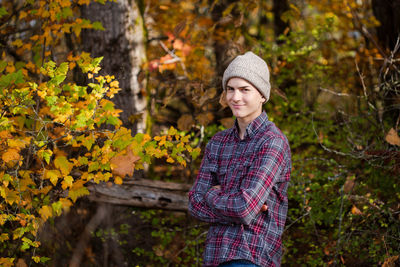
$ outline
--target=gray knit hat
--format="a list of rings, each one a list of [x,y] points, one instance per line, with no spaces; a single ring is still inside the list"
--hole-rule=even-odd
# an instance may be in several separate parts
[[[268,101],[270,96],[270,84],[269,80],[270,76],[268,66],[266,62],[261,58],[252,52],[247,52],[243,55],[238,55],[229,65],[225,71],[223,75],[222,84],[224,90],[226,90],[226,85],[230,78],[236,77],[244,79],[249,82],[258,89],[261,94],[265,97],[266,101]]]

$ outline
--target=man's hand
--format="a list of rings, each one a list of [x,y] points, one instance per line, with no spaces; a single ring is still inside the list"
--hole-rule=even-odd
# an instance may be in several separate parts
[[[266,204],[263,204],[261,208],[260,212],[264,212],[267,211],[268,207]]]
[[[216,189],[221,190],[221,185],[216,185],[211,188],[212,189]]]

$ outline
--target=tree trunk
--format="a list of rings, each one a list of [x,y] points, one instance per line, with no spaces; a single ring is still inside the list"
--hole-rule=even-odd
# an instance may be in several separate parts
[[[399,37],[400,33],[400,0],[372,0],[372,7],[374,15],[380,23],[380,25],[377,29],[377,34],[379,41],[384,48],[388,49],[393,50]]]
[[[274,23],[274,31],[275,37],[277,37],[282,34],[283,34],[286,28],[289,27],[288,23],[284,22],[281,18],[283,13],[289,10],[289,6],[287,0],[274,0],[273,3]]]
[[[143,208],[148,208],[181,211],[187,211],[188,203],[188,198],[187,194],[191,186],[188,184],[184,184],[151,180],[143,179],[128,179],[124,181],[123,185],[114,185],[110,186],[103,184],[95,185],[89,188],[91,192],[89,199],[93,201],[111,203],[111,204],[124,205]]]
[[[213,36],[214,44],[213,44],[216,61],[216,69],[217,71],[216,84],[220,85],[222,80],[223,73],[226,68],[229,64],[235,57],[243,52],[239,44],[236,43],[229,40],[222,39],[217,36]],[[223,17],[223,13],[226,8],[230,5],[238,1],[239,0],[221,0],[223,1],[218,1],[213,10],[211,16],[213,21],[216,25],[215,29],[213,33],[215,34],[220,31],[224,31],[225,24],[232,24],[235,17],[239,15],[235,13],[235,10],[233,10],[233,17]],[[226,20],[228,22],[222,22]]]
[[[108,2],[104,5],[97,3],[92,3],[88,6],[83,6],[82,11],[82,17],[86,18],[92,21],[100,21],[105,29],[105,31],[93,30],[85,30],[82,35],[83,50],[91,53],[92,57],[98,57],[103,56],[102,67],[103,72],[116,77],[120,84],[121,91],[117,94],[113,100],[117,108],[123,110],[121,117],[125,127],[129,128],[135,133],[145,131],[146,115],[146,100],[145,96],[146,86],[146,81],[144,71],[141,67],[146,60],[143,21],[138,7],[135,1],[121,0],[114,2]]]

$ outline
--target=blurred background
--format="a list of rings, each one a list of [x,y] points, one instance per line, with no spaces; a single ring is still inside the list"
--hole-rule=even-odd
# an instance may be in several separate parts
[[[270,100],[264,107],[269,117],[288,137],[292,152],[293,169],[289,191],[289,210],[284,234],[282,266],[399,266],[400,244],[400,53],[400,0],[279,0],[250,1],[232,0],[135,0],[98,1],[84,0],[0,0],[1,97],[0,140],[1,170],[0,264],[22,266],[201,266],[203,246],[208,226],[187,215],[186,194],[197,174],[205,145],[216,132],[231,127],[234,121],[231,112],[220,101],[222,72],[235,56],[250,50],[262,57],[270,67],[272,91]],[[133,137],[123,145],[115,141],[106,152],[108,133],[121,134],[121,129]],[[137,142],[113,164],[105,155],[115,148],[125,149],[133,142]],[[78,110],[89,110],[97,91],[100,96],[93,104],[94,113],[101,111],[93,127],[89,125],[91,117]],[[150,146],[158,151],[172,149],[167,159],[150,150]],[[119,162],[134,166],[136,170],[119,170]],[[106,96],[101,87],[116,91]],[[93,58],[103,57],[97,63],[89,60]]]

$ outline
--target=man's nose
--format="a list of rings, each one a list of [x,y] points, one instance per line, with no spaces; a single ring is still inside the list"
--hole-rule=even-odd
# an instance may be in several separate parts
[[[232,98],[235,102],[236,101],[240,100],[241,96],[241,94],[239,90],[234,90]]]

